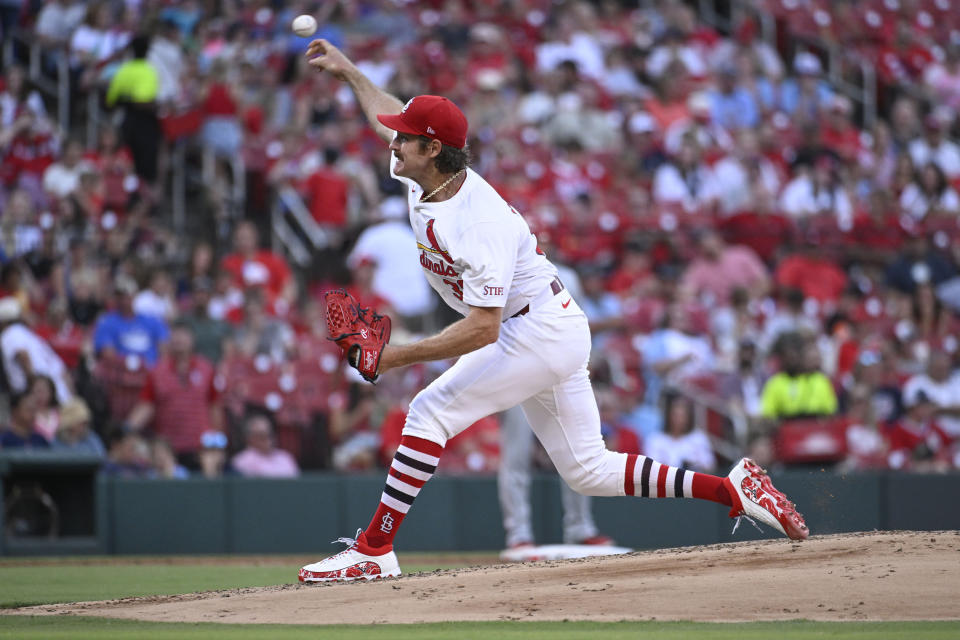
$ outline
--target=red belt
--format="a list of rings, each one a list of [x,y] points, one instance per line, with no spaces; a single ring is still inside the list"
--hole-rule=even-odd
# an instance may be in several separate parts
[[[559,278],[555,277],[550,283],[550,287],[553,295],[556,295],[563,291],[565,287]],[[526,314],[530,311],[530,306],[528,303],[516,313],[509,317],[514,318],[522,316]]]

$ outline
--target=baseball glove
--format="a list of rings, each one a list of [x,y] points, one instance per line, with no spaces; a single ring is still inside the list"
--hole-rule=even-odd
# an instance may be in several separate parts
[[[370,382],[376,382],[380,359],[384,346],[388,343],[391,332],[391,322],[389,317],[380,315],[369,309],[359,307],[356,299],[344,290],[333,290],[325,294],[326,318],[329,339],[335,341],[347,356],[348,363],[359,371],[362,377]]]

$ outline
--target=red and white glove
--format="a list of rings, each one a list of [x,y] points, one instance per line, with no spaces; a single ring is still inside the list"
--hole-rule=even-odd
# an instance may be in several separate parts
[[[334,340],[347,356],[348,363],[356,369],[364,379],[372,383],[377,380],[380,358],[384,347],[389,341],[391,330],[391,321],[389,317],[378,314],[370,309],[359,307],[356,299],[344,290],[334,290],[325,294],[326,317],[329,339]]]

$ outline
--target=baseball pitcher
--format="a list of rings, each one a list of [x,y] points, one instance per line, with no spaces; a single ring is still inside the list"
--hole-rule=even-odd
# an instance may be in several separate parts
[[[378,507],[369,525],[353,539],[341,537],[348,549],[299,570],[301,582],[364,580],[401,575],[392,542],[415,499],[438,466],[446,441],[483,417],[520,405],[535,433],[568,486],[585,495],[694,498],[725,504],[732,516],[758,519],[793,539],[805,539],[809,533],[801,515],[758,466],[748,459],[741,460],[725,478],[669,467],[644,456],[608,451],[601,437],[600,418],[587,370],[591,341],[587,318],[567,291],[521,215],[468,165],[467,120],[459,108],[443,96],[420,95],[405,104],[375,86],[339,49],[323,39],[312,41],[307,53],[310,65],[348,83],[375,132],[390,146],[392,176],[406,185],[410,222],[417,239],[420,264],[430,284],[462,318],[435,335],[403,346],[387,345],[390,322],[338,295],[333,297],[329,328],[354,365],[369,381],[395,368],[426,361],[459,358],[454,365],[414,397]]]

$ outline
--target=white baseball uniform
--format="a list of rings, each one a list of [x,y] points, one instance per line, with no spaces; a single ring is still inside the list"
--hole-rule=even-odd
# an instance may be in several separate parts
[[[394,175],[408,186],[410,221],[420,249],[420,263],[430,283],[448,305],[465,316],[472,307],[503,307],[503,320],[498,341],[460,357],[457,363],[424,389],[412,400],[403,434],[443,444],[481,418],[520,405],[534,431],[565,481],[579,493],[604,496],[625,495],[626,454],[607,451],[601,436],[599,414],[587,371],[591,342],[588,321],[571,296],[558,285],[557,270],[537,248],[536,240],[522,216],[505,202],[486,181],[469,168],[463,185],[451,199],[438,202],[420,202],[424,190],[414,182]]]

